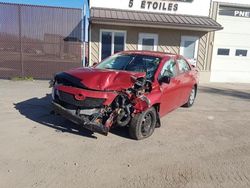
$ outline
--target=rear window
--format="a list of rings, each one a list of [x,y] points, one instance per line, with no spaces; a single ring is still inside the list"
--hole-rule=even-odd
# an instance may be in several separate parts
[[[187,63],[184,59],[178,59],[177,61],[179,66],[179,70],[181,74],[182,73],[190,71],[191,69]]]

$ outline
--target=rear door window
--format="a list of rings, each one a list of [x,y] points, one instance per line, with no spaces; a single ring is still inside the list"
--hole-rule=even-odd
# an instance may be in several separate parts
[[[179,68],[179,72],[182,73],[189,72],[191,69],[189,65],[188,64],[184,59],[181,58],[177,60],[177,61]]]

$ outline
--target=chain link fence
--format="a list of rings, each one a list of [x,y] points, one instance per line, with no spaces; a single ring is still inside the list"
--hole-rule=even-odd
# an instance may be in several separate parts
[[[41,79],[50,79],[54,73],[73,68],[78,67],[82,65],[81,57],[82,33],[82,10],[80,9],[61,8],[13,4],[0,3],[0,78],[23,77],[31,77]]]

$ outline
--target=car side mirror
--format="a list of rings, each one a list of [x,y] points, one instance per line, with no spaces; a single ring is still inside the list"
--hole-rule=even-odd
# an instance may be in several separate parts
[[[160,78],[159,81],[160,84],[164,83],[169,84],[171,80],[172,79],[168,76],[164,76]]]
[[[94,62],[92,66],[93,67],[94,67],[99,63],[95,62]]]
[[[196,66],[192,64],[191,65],[192,68],[196,68]]]

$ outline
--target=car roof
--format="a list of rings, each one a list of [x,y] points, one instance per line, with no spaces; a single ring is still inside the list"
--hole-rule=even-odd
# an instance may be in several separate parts
[[[144,55],[157,57],[161,58],[168,57],[173,57],[178,55],[176,54],[163,52],[153,51],[149,51],[141,50],[143,51],[136,50],[132,50],[134,51],[123,51],[119,53],[122,54],[133,54]]]

